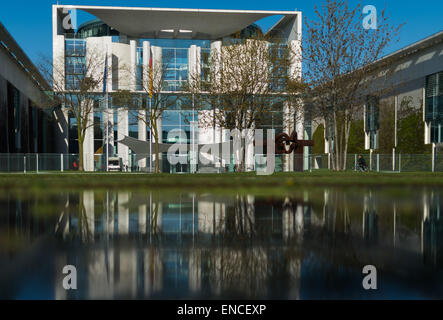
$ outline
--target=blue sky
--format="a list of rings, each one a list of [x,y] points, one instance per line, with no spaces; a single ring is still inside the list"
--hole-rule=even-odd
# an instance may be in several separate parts
[[[41,55],[47,56],[52,54],[52,35],[51,6],[57,2],[53,0],[24,0],[18,1],[5,0],[1,2],[0,13],[0,20],[32,60],[37,63]],[[420,1],[404,0],[361,0],[364,5],[375,5],[378,10],[386,7],[391,17],[391,22],[395,24],[406,23],[401,32],[399,42],[391,46],[389,51],[391,52],[443,30],[443,0],[424,0]],[[322,0],[288,0],[270,1],[258,0],[254,1],[246,0],[226,0],[222,2],[195,0],[184,1],[174,0],[157,0],[153,1],[139,0],[60,0],[59,4],[106,5],[152,7],[175,8],[237,9],[250,10],[301,10],[306,17],[314,18],[314,5],[320,5]],[[275,21],[268,19],[260,24],[266,29]],[[349,0],[352,4],[358,1]]]

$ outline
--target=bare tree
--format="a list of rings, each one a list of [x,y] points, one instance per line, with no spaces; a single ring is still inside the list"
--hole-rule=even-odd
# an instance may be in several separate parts
[[[53,59],[55,60],[43,58],[40,68],[48,81],[51,85],[49,100],[52,106],[60,106],[62,110],[66,111],[75,119],[77,127],[78,146],[79,154],[79,171],[84,171],[84,142],[87,130],[94,125],[93,117],[94,109],[98,107],[100,100],[103,100],[103,87],[110,72],[110,62],[108,63],[105,53],[98,50],[88,49],[88,51],[73,57],[74,62],[71,66],[67,64],[64,57]]]
[[[291,76],[288,71],[291,64],[291,55],[288,46],[277,41],[260,35],[245,39],[235,35],[229,40],[224,40],[220,47],[213,48],[207,61],[200,61],[207,65],[206,72],[202,75],[198,72],[190,73],[188,85],[186,89],[194,95],[194,104],[196,109],[204,112],[199,112],[199,126],[210,128],[221,128],[230,130],[237,129],[242,136],[236,138],[243,140],[236,171],[245,171],[246,149],[245,141],[248,129],[253,138],[253,130],[259,127],[270,113],[276,109],[276,105],[282,105],[288,98],[287,86]],[[292,120],[293,114],[287,116]]]
[[[321,118],[325,123],[325,132],[332,141],[330,145],[333,170],[345,170],[348,141],[351,124],[362,111],[362,105],[366,103],[368,95],[380,96],[386,94],[388,79],[392,73],[390,69],[391,59],[381,59],[388,47],[397,37],[400,26],[391,26],[384,10],[377,15],[376,29],[365,29],[362,24],[364,17],[362,13],[363,9],[360,3],[351,8],[346,0],[326,0],[320,8],[315,7],[316,20],[307,20],[305,31],[306,36],[302,47],[304,63],[304,79],[306,83],[305,102],[309,107],[313,118]]]
[[[154,172],[159,174],[160,170],[159,166],[160,162],[159,148],[161,128],[160,119],[165,116],[163,112],[171,107],[177,100],[166,94],[166,88],[167,84],[165,77],[168,65],[160,60],[155,58],[151,59],[148,66],[140,66],[140,70],[134,70],[127,66],[121,66],[128,76],[136,86],[133,91],[127,90],[119,90],[113,93],[113,101],[122,106],[128,108],[128,112],[132,114],[134,119],[140,120],[150,131],[153,142],[155,159],[154,166]],[[165,61],[167,57],[163,56]]]

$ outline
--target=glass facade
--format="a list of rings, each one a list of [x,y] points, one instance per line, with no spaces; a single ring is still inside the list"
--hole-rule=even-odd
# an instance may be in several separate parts
[[[162,139],[163,143],[173,143],[178,142],[187,143],[191,143],[191,121],[198,121],[198,112],[188,107],[193,105],[190,97],[179,97],[172,95],[166,98],[164,103],[168,104],[162,114]],[[181,141],[178,136],[173,137],[168,139],[168,135],[170,131],[175,129],[182,130],[186,132],[186,140]]]
[[[66,79],[65,86],[66,90],[73,90],[77,89],[86,72],[86,64],[85,60],[86,52],[86,44],[85,40],[79,39],[65,39],[65,69]]]
[[[136,90],[146,90],[146,88],[143,88],[143,50],[142,46],[137,48],[136,57]]]
[[[269,76],[271,80],[271,87],[273,91],[280,92],[284,91],[286,86],[286,75],[287,77],[286,63],[282,62],[286,59],[289,52],[288,48],[286,44],[279,44],[269,43],[268,48],[269,46],[269,54],[272,58],[270,59],[275,62],[275,66],[270,66],[269,71]]]
[[[101,154],[103,153],[104,133],[104,129],[103,112],[98,111],[94,112],[94,128],[93,126],[94,132],[94,154]]]
[[[426,77],[425,100],[425,121],[431,124],[431,143],[442,143],[443,141],[443,84],[443,72],[438,72],[440,73],[433,74]]]
[[[68,122],[69,120],[69,153],[77,153],[79,152],[78,147],[78,134],[77,121],[73,114],[69,112]]]
[[[200,47],[203,48],[210,48],[210,40],[205,40],[183,39],[165,39],[157,38],[153,39],[149,38],[144,38],[139,40],[139,46],[142,46],[143,41],[149,41],[151,46],[156,46],[164,48],[176,48],[187,49],[191,47],[191,45],[195,45]]]
[[[86,53],[86,41],[82,39],[66,39],[65,42],[65,56],[80,56],[84,57]]]
[[[164,72],[164,79],[163,90],[168,91],[180,91],[185,86],[188,79],[188,49],[178,48],[162,48],[162,65]]]
[[[365,111],[365,130],[369,137],[370,141],[369,145],[370,149],[377,149],[377,133],[379,129],[379,101],[378,97],[372,96],[368,96]]]
[[[176,142],[191,143],[191,121],[198,122],[198,112],[194,110],[195,106],[191,96],[184,94],[177,95],[176,91],[182,91],[187,84],[189,68],[189,49],[193,44],[200,48],[200,65],[201,78],[204,82],[209,81],[210,69],[210,40],[150,38],[139,38],[136,50],[136,91],[144,91],[148,89],[143,87],[143,41],[149,41],[151,47],[161,47],[161,61],[164,79],[162,90],[162,98],[161,137],[163,143],[172,143]],[[112,36],[112,41],[129,45],[129,41],[134,39],[110,29],[107,25],[99,21],[91,21],[80,26],[78,34],[71,37],[66,37],[65,44],[65,62],[66,90],[76,90],[86,71],[86,37]],[[280,98],[276,98],[275,109],[271,112],[263,116],[257,128],[270,129],[275,129],[277,134],[283,132],[283,120],[282,103]],[[102,154],[104,133],[103,118],[103,111],[104,105],[94,111],[94,153]],[[78,153],[77,125],[74,117],[70,116],[69,123],[69,152]],[[118,110],[122,108],[133,108],[125,105],[114,105],[111,102],[110,107],[114,112],[114,155],[118,155],[118,142],[119,138],[118,129]],[[139,131],[137,114],[132,110],[128,111],[128,136],[139,139]],[[162,169],[166,172],[189,172],[189,165],[184,165],[180,168],[172,168],[167,161],[162,161]],[[252,26],[240,34],[240,37],[247,38],[262,30],[256,26]],[[170,132],[177,129],[185,132],[187,138],[181,139],[176,135],[167,138]],[[284,47],[276,47],[270,44],[269,49],[271,54],[282,55]],[[143,106],[148,105],[146,92],[140,100]],[[133,161],[132,152],[129,148],[129,167]],[[206,109],[211,110],[218,101],[213,101]],[[282,83],[274,83],[276,90],[280,89]],[[146,125],[147,139],[150,139],[150,131]],[[198,125],[195,129],[195,137],[198,138]],[[221,40],[232,40],[230,36]],[[112,80],[119,81],[118,75]],[[277,72],[271,68],[269,73]],[[167,159],[164,154],[161,160]],[[267,133],[265,129],[265,138]]]
[[[79,26],[79,28],[75,37],[84,39],[90,37],[113,36],[118,36],[119,32],[115,30],[110,27],[106,24],[99,20],[92,20],[94,21],[89,21]]]

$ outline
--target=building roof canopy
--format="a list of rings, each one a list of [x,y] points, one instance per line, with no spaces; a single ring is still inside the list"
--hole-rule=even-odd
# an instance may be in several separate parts
[[[83,10],[97,17],[108,25],[122,33],[132,37],[143,38],[169,37],[180,38],[215,39],[230,35],[242,29],[263,18],[275,15],[291,16],[295,16],[299,13],[296,11],[255,11],[233,10],[181,9],[145,8],[113,7],[73,6],[59,6],[60,10],[64,7]]]

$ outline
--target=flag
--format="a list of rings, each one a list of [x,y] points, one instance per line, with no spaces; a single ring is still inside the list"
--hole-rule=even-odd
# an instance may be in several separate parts
[[[153,81],[152,59],[152,51],[150,51],[149,66],[149,98],[152,99],[153,89]]]

